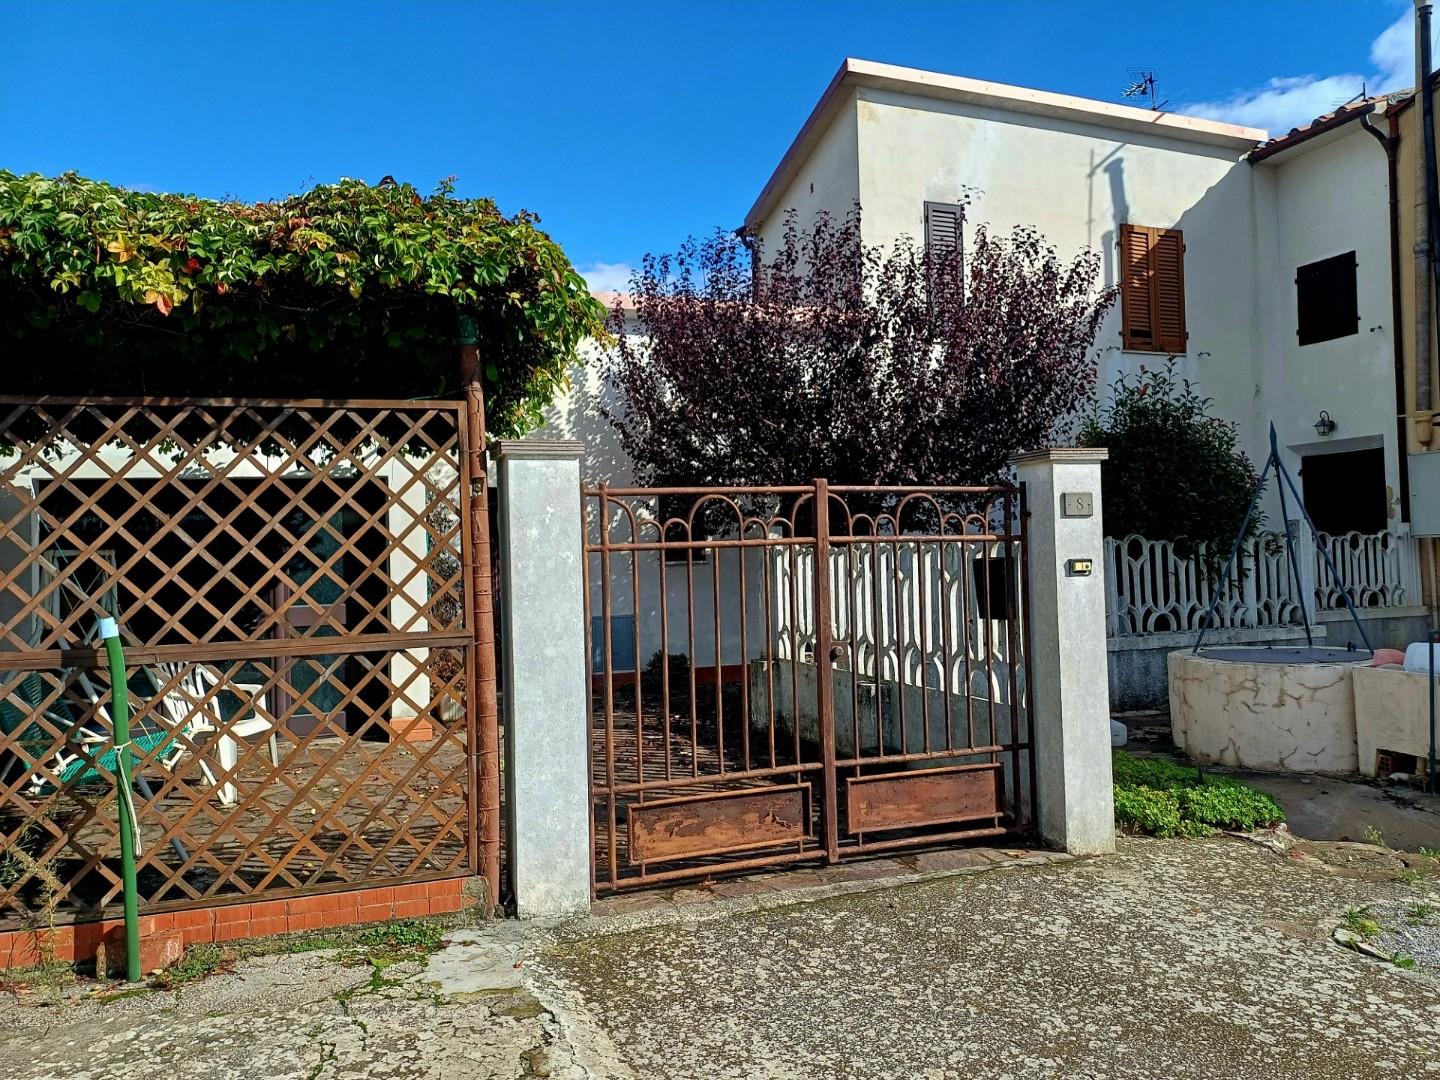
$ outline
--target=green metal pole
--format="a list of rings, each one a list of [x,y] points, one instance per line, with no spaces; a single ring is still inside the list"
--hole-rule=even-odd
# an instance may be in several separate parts
[[[99,635],[104,643],[110,669],[112,693],[112,716],[116,754],[117,788],[128,981],[137,982],[141,979],[141,963],[138,918],[138,892],[135,859],[134,819],[132,789],[128,691],[124,653],[116,619],[102,618],[99,625]]]

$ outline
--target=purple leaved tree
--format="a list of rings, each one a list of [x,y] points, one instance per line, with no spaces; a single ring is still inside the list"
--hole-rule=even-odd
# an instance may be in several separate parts
[[[618,339],[605,373],[615,399],[606,412],[643,483],[662,485],[791,484],[818,477],[849,484],[980,484],[1002,478],[1011,453],[1047,444],[1087,401],[1095,381],[1094,340],[1115,293],[1099,286],[1100,259],[1091,251],[1065,263],[1034,229],[1020,228],[1003,238],[978,227],[963,253],[934,259],[906,238],[886,251],[861,243],[857,210],[841,221],[822,216],[802,231],[791,214],[778,251],[753,253],[742,238],[722,231],[704,242],[690,241],[674,256],[647,256],[631,283],[639,334],[627,338],[618,306],[611,321]]]

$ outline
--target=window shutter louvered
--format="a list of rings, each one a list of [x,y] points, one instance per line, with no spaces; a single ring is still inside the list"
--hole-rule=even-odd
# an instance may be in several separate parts
[[[964,207],[960,204],[925,202],[925,249],[930,272],[929,291],[932,306],[943,295],[963,302],[963,231]],[[944,278],[936,277],[943,272]]]
[[[1147,227],[1122,224],[1120,228],[1120,242],[1122,326],[1123,345],[1126,349],[1147,351],[1156,348],[1153,338],[1153,311],[1149,256],[1150,246],[1150,231]]]
[[[1185,353],[1187,335],[1185,318],[1183,260],[1184,248],[1182,232],[1176,230],[1154,229],[1151,249],[1152,280],[1154,284],[1155,339],[1158,350],[1169,353]]]
[[[1123,348],[1134,351],[1184,353],[1187,345],[1184,293],[1184,245],[1182,231],[1124,224],[1119,227]]]
[[[926,250],[935,262],[963,252],[963,204],[925,202],[925,242]]]

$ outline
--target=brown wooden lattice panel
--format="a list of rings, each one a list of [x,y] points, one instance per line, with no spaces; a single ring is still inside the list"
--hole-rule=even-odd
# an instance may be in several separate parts
[[[460,480],[465,438],[462,408],[455,403],[72,401],[0,399],[0,720],[0,924],[102,912],[118,902],[120,887],[111,686],[92,637],[99,616],[117,613],[128,651],[142,906],[153,909],[243,895],[284,895],[313,888],[472,873],[475,867],[474,798],[470,777],[475,720],[465,707],[469,649],[468,490]]]

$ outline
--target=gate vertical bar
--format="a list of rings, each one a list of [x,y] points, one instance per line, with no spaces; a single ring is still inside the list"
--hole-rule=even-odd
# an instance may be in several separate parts
[[[830,614],[829,543],[829,502],[828,481],[816,478],[814,515],[816,592],[815,618],[817,687],[817,706],[823,770],[825,848],[827,861],[833,863],[839,859],[835,731],[832,672],[833,665]]]
[[[473,828],[478,829],[479,873],[486,885],[488,911],[498,906],[500,894],[500,758],[489,517],[488,478],[485,441],[485,405],[479,349],[473,320],[460,320],[460,363],[468,437],[465,466],[470,498],[470,572],[474,608],[470,611],[473,663],[467,668],[475,674],[467,686],[467,710],[474,718],[477,775],[471,781],[478,784],[477,813]]]

